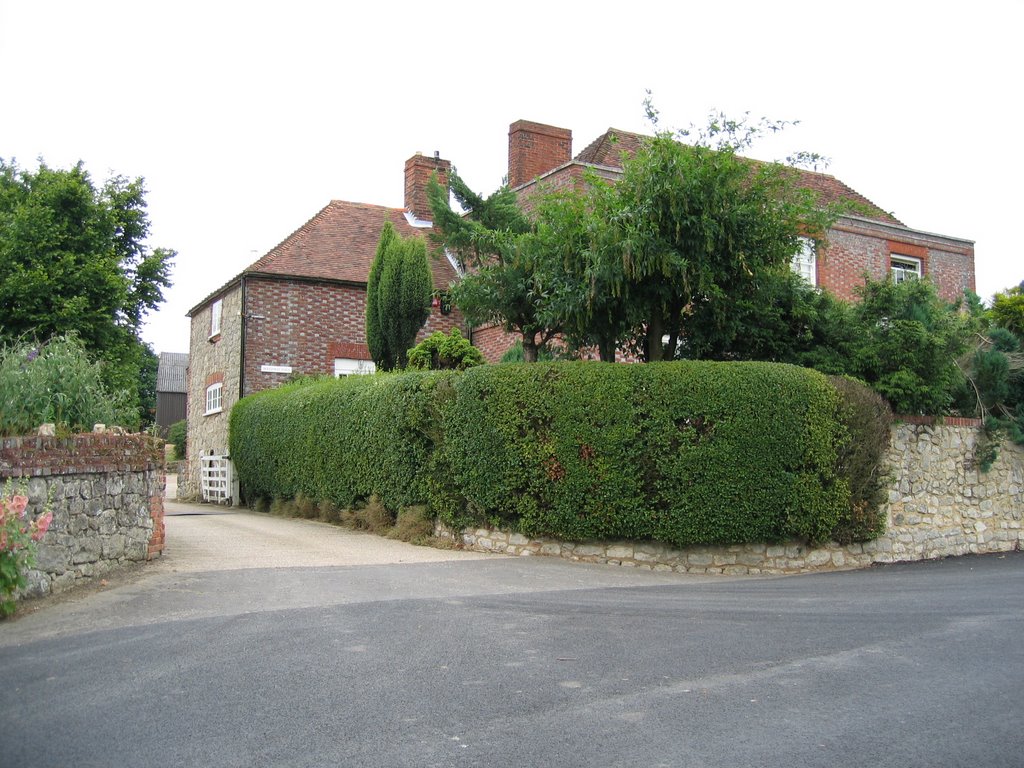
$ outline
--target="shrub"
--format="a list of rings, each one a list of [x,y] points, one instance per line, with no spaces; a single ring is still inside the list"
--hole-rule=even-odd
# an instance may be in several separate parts
[[[444,406],[443,463],[462,500],[443,494],[431,499],[439,513],[455,526],[466,523],[465,514],[532,535],[550,535],[569,540],[620,538],[655,539],[677,546],[802,538],[817,542],[828,538],[849,504],[849,480],[836,475],[837,451],[844,434],[838,420],[839,396],[822,375],[808,370],[772,364],[673,363],[621,367],[590,362],[478,367],[454,381],[455,397]]]
[[[90,361],[82,344],[75,335],[57,336],[42,345],[26,342],[0,348],[0,435],[32,434],[42,423],[54,423],[62,432],[91,431],[95,423],[136,427],[138,418],[129,405],[127,393],[109,393],[101,383],[101,367]]]
[[[388,538],[395,539],[415,544],[423,544],[432,543],[434,531],[433,518],[426,504],[400,508],[394,527],[388,533]]]
[[[465,372],[409,372],[285,387],[244,398],[231,412],[231,451],[247,498],[297,498],[303,515],[314,514],[368,530],[388,529],[398,509],[400,530],[417,526],[409,509],[427,509],[455,528],[478,522],[568,540],[625,538],[658,540],[675,546],[801,539],[813,542],[870,538],[881,530],[876,503],[881,486],[878,466],[887,436],[884,403],[849,381],[832,382],[813,370],[768,363],[677,362],[636,366],[578,362],[476,367]]]
[[[843,442],[838,453],[838,472],[850,480],[850,506],[833,531],[832,538],[841,543],[871,540],[884,532],[885,520],[882,510],[887,479],[884,462],[891,440],[892,411],[885,399],[862,383],[849,378],[836,376],[828,378],[843,399],[840,416],[848,431],[848,439]]]
[[[174,446],[174,461],[182,461],[186,456],[187,434],[187,420],[181,420],[171,425],[168,430],[168,441]]]
[[[436,331],[410,350],[408,356],[409,368],[423,370],[463,370],[478,365],[484,364],[485,360],[481,351],[464,338],[458,328],[454,328],[447,335],[440,331]]]

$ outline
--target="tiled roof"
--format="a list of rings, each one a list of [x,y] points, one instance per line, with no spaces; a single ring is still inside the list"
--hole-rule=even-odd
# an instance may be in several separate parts
[[[384,222],[389,219],[402,237],[417,236],[427,237],[429,229],[411,226],[403,209],[368,204],[334,200],[274,248],[205,298],[189,311],[188,317],[242,277],[249,274],[273,275],[285,278],[319,279],[366,284]],[[454,269],[445,256],[435,258],[428,242],[428,257],[435,289],[446,290],[457,278]]]
[[[295,232],[246,269],[243,274],[254,273],[366,283],[384,222],[389,219],[402,237],[426,236],[426,230],[409,225],[403,210],[375,205],[334,200]],[[435,288],[443,290],[457,277],[447,259],[430,257]]]
[[[186,392],[186,374],[189,358],[188,353],[172,353],[164,352],[160,354],[157,375],[156,392]]]
[[[824,204],[848,200],[863,206],[865,210],[856,213],[865,218],[903,226],[902,222],[833,176],[802,169],[795,169],[799,174],[801,186],[817,193],[819,201]],[[575,157],[576,162],[622,168],[622,156],[632,154],[639,149],[643,141],[651,137],[610,128]]]

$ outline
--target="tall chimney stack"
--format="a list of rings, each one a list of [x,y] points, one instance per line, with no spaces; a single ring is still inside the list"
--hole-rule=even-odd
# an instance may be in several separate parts
[[[513,188],[530,181],[541,175],[570,161],[572,154],[572,134],[571,130],[523,120],[518,120],[511,125],[509,130],[508,185]]]
[[[404,203],[406,210],[411,212],[416,218],[425,221],[432,221],[432,215],[426,189],[432,174],[437,173],[438,182],[443,188],[447,186],[450,167],[450,161],[441,159],[437,151],[433,157],[427,157],[418,152],[405,162],[405,190]]]

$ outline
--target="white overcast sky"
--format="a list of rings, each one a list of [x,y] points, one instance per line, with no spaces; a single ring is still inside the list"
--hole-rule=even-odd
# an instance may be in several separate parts
[[[758,145],[752,156],[778,159],[799,148],[831,157],[830,172],[914,228],[976,241],[977,289],[983,298],[1023,280],[1020,183],[1024,169],[1017,133],[1024,128],[1024,2],[743,2],[476,2],[388,3],[114,0],[0,0],[1,157],[33,169],[38,158],[63,169],[81,159],[98,184],[112,173],[146,178],[153,245],[179,251],[165,305],[150,317],[143,336],[158,351],[188,351],[187,309],[293,232],[333,198],[401,207],[404,161],[416,152],[441,152],[479,192],[493,191],[506,171],[508,125],[521,118],[573,129],[574,154],[609,127],[648,132],[641,103],[650,88],[665,128],[703,122],[710,110],[802,121],[772,144]]]

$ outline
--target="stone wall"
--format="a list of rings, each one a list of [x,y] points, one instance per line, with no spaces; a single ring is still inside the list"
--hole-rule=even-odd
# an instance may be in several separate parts
[[[38,545],[37,568],[27,573],[29,584],[24,594],[35,596],[61,592],[81,580],[100,575],[126,562],[145,561],[161,555],[164,547],[164,519],[163,500],[164,478],[162,442],[144,435],[87,434],[65,438],[43,437],[4,438],[0,444],[0,483],[10,481],[14,489],[24,488],[29,498],[29,515],[38,516],[48,507],[53,511],[53,523]]]
[[[1003,443],[996,464],[985,474],[977,468],[974,453],[981,432],[976,426],[905,424],[895,425],[888,460],[891,481],[886,506],[887,532],[872,543],[810,547],[799,542],[690,548],[679,550],[651,542],[563,542],[553,539],[531,539],[520,534],[482,529],[467,529],[458,536],[466,548],[524,556],[541,555],[665,571],[711,574],[778,574],[818,570],[862,567],[877,563],[923,560],[972,553],[1001,552],[1020,549],[1024,540],[1024,448]],[[452,532],[439,526],[438,535],[456,539]]]

